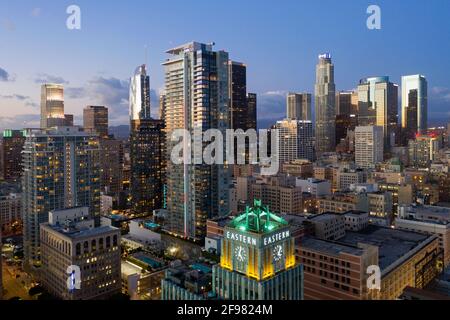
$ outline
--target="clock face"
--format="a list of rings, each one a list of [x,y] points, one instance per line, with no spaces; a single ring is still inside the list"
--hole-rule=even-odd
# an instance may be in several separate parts
[[[284,254],[283,250],[283,246],[282,245],[278,245],[274,247],[273,252],[273,257],[274,261],[280,261],[282,258]]]
[[[243,246],[239,246],[235,248],[235,256],[237,260],[241,262],[245,262],[247,259],[247,253],[246,249]]]

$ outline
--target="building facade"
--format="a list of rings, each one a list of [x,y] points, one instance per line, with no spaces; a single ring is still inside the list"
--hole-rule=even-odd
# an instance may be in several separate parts
[[[375,168],[376,164],[383,162],[384,157],[383,128],[378,126],[367,126],[363,127],[355,127],[355,162],[359,167],[364,168]]]
[[[291,161],[299,159],[305,159],[310,161],[314,161],[314,152],[313,129],[312,121],[292,120],[287,119],[287,120],[278,121],[275,128],[278,129],[278,153],[280,166]]]
[[[63,85],[57,84],[45,84],[41,86],[41,118],[40,116],[41,129],[58,126],[64,126],[66,122],[64,111],[64,89]]]
[[[312,95],[308,93],[288,93],[287,98],[287,119],[294,120],[312,121]]]
[[[428,127],[428,84],[426,78],[421,75],[402,76],[402,127],[403,135],[406,141],[409,139],[414,139],[416,134],[426,134]]]
[[[234,300],[303,300],[303,273],[302,266],[296,263],[294,241],[288,223],[283,219],[273,214],[259,201],[255,201],[254,208],[247,208],[245,213],[236,218],[225,228],[222,243],[222,252],[220,264],[213,267],[213,290],[219,299]]]
[[[15,180],[20,178],[22,174],[22,150],[24,145],[25,139],[25,132],[18,130],[6,130],[3,132],[2,145],[1,144],[3,158],[2,167],[3,178],[6,180]]]
[[[108,108],[103,106],[87,106],[83,111],[83,126],[85,130],[89,132],[96,133],[102,138],[108,138]]]

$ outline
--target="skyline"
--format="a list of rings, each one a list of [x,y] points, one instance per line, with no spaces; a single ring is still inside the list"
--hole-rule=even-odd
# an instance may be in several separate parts
[[[216,42],[215,49],[230,52],[230,59],[245,63],[248,67],[248,91],[258,93],[258,119],[260,127],[266,127],[286,116],[286,95],[289,91],[314,93],[316,57],[321,53],[331,52],[335,68],[335,82],[337,91],[355,89],[360,79],[370,76],[389,76],[394,83],[401,85],[401,75],[424,74],[429,84],[429,112],[430,125],[448,123],[450,100],[450,79],[445,71],[450,70],[450,61],[442,58],[442,52],[447,52],[450,46],[445,40],[450,33],[450,26],[445,23],[450,14],[448,1],[437,0],[430,3],[417,3],[377,1],[382,11],[382,30],[368,30],[366,26],[368,1],[336,3],[326,0],[320,5],[310,1],[285,1],[280,4],[250,1],[240,5],[213,3],[206,9],[178,1],[173,4],[184,14],[178,14],[159,1],[135,1],[136,6],[119,3],[77,1],[82,13],[82,30],[71,31],[65,27],[67,0],[57,4],[50,1],[26,1],[10,4],[0,3],[0,37],[8,50],[0,50],[0,129],[38,126],[40,107],[40,85],[46,82],[62,83],[65,87],[66,112],[75,114],[75,124],[81,124],[83,108],[88,105],[104,105],[109,108],[111,125],[128,124],[128,108],[129,80],[137,66],[148,62],[151,88],[152,114],[158,115],[158,94],[164,84],[163,63],[167,57],[165,50],[191,41]],[[186,28],[185,24],[193,19],[195,13],[200,14],[205,27]],[[377,50],[370,50],[356,44],[369,42]],[[53,37],[35,37],[37,31]],[[232,25],[228,23],[231,16],[235,17]],[[237,35],[236,29],[247,30]],[[249,11],[254,18],[249,19]]]

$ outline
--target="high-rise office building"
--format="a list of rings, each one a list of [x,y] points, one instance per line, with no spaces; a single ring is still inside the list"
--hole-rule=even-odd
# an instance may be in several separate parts
[[[72,114],[65,114],[64,117],[65,121],[64,126],[74,126],[74,115]]]
[[[102,138],[108,137],[108,108],[103,106],[87,106],[83,111],[83,126],[85,130],[89,132],[96,133]]]
[[[312,121],[311,106],[312,99],[311,94],[307,93],[288,93],[287,98],[287,119],[295,120],[299,120]]]
[[[336,93],[336,115],[357,115],[358,111],[358,93],[353,91],[341,91]]]
[[[404,142],[410,139],[414,139],[416,134],[425,134],[428,127],[428,86],[426,78],[421,75],[402,76],[402,127]]]
[[[213,290],[220,299],[235,300],[303,300],[303,267],[295,261],[295,245],[288,223],[283,219],[270,212],[261,202],[256,200],[253,208],[247,207],[246,212],[234,219],[224,230],[224,236],[221,242],[221,257],[220,264],[213,266]]]
[[[383,128],[384,142],[384,149],[387,153],[393,145],[394,146],[397,140],[396,136],[398,124],[398,85],[395,84],[389,81],[389,77],[385,76],[383,77],[375,77],[362,79],[358,87],[358,125],[363,126],[379,126]]]
[[[99,147],[98,137],[87,133],[78,127],[61,127],[42,130],[32,129],[27,130],[23,154],[23,174],[22,178],[23,188],[24,244],[25,267],[40,266],[39,224],[48,222],[48,211],[79,206],[87,206],[98,224],[100,220],[100,180]]]
[[[163,208],[164,194],[165,159],[164,148],[165,142],[164,125],[162,120],[151,119],[131,120],[130,143],[131,177],[131,190],[132,208],[135,213],[139,214],[150,215],[154,210]]]
[[[383,131],[382,127],[376,126],[360,126],[355,128],[355,161],[357,165],[363,168],[374,168],[376,164],[383,161],[384,150],[383,135]]]
[[[147,74],[147,69],[146,65],[140,65],[136,70],[133,76],[130,81],[129,106],[130,120],[151,119],[150,94],[150,78]]]
[[[315,110],[316,124],[315,128],[316,142],[316,153],[319,155],[328,152],[334,152],[336,140],[335,137],[335,127],[336,109],[335,102],[336,96],[334,78],[334,66],[331,59],[331,55],[327,53],[319,56],[319,62],[316,68],[315,102]]]
[[[247,96],[247,129],[253,129],[257,130],[257,94],[253,93],[248,93]]]
[[[50,127],[61,126],[65,126],[66,122],[64,111],[64,87],[59,84],[45,84],[41,86],[41,118],[40,116],[41,128],[44,129]]]
[[[229,90],[230,101],[229,116],[230,124],[229,128],[234,130],[241,129],[245,131],[247,130],[247,119],[248,115],[247,108],[247,77],[246,70],[247,68],[245,64],[233,61],[229,61],[229,76],[228,74],[229,82],[228,88]]]
[[[25,136],[24,131],[18,130],[5,130],[3,133],[3,142],[1,146],[2,148],[3,161],[2,165],[3,177],[6,180],[12,180],[20,178],[22,174],[22,157],[21,153],[24,145],[25,140]]]
[[[121,261],[120,238],[120,229],[109,226],[95,227],[95,222],[92,218],[87,207],[77,207],[60,210],[49,211],[49,221],[40,225],[40,234],[42,255],[42,270],[41,275],[42,285],[53,295],[62,300],[99,300],[106,299],[121,292]],[[76,266],[80,268],[80,281],[79,288],[75,288],[76,283],[72,283],[67,279],[71,276],[67,271],[70,266]],[[77,281],[75,276],[72,281]]]
[[[276,129],[278,129],[279,140],[278,151],[280,166],[297,159],[306,159],[310,161],[314,161],[313,125],[311,121],[293,120],[286,120],[278,121],[276,124]]]
[[[150,78],[147,74],[146,65],[139,67],[131,80],[130,89],[130,119],[131,123],[130,134],[131,185],[131,196],[133,205],[132,210],[138,214],[150,215],[154,210],[162,208],[163,204],[164,190],[164,186],[163,182],[165,173],[164,148],[165,143],[164,126],[164,121],[152,119],[151,115],[150,94]]]
[[[227,52],[221,51],[213,51],[213,44],[204,44],[196,42],[192,42],[166,51],[172,56],[164,62],[166,77],[165,89],[166,95],[166,101],[167,159],[170,159],[173,147],[180,143],[169,138],[176,129],[184,129],[197,141],[201,140],[201,134],[210,129],[219,129],[224,137],[229,126],[229,75],[228,66],[229,56]],[[200,239],[206,235],[206,220],[215,216],[223,216],[229,213],[229,180],[230,174],[228,166],[219,164],[207,165],[203,162],[202,155],[194,152],[186,157],[192,157],[192,164],[185,161],[179,165],[168,160],[167,173],[167,180],[168,228],[173,232],[189,238]],[[183,143],[186,151],[189,143],[188,137],[184,137]]]

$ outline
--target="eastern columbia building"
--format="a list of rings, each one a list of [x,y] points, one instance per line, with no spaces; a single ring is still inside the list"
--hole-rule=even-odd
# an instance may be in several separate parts
[[[220,264],[213,267],[213,289],[219,299],[246,300],[303,300],[303,267],[296,262],[295,253],[294,239],[291,235],[290,229],[286,221],[270,212],[268,208],[262,205],[261,201],[255,201],[253,208],[247,207],[245,213],[235,218],[224,230]]]

